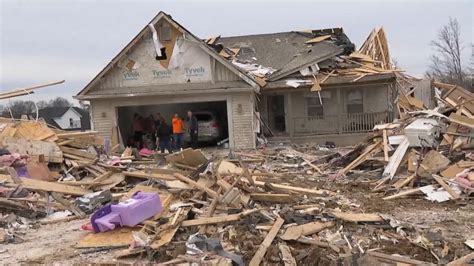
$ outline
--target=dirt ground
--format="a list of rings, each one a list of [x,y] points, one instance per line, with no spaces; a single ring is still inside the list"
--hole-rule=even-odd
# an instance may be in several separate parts
[[[428,237],[432,242],[440,240],[449,254],[445,259],[452,259],[472,252],[463,242],[467,239],[474,239],[474,206],[471,199],[467,201],[450,201],[442,203],[433,203],[419,196],[389,201],[383,201],[384,193],[372,193],[370,185],[371,179],[354,175],[343,178],[334,178],[330,175],[320,176],[307,172],[296,174],[287,174],[284,179],[278,181],[302,187],[325,189],[336,192],[338,196],[323,202],[326,208],[338,208],[343,211],[375,213],[387,215],[400,222],[407,225],[406,229],[414,235],[418,234]],[[22,230],[22,243],[0,245],[0,261],[2,265],[35,264],[41,264],[64,265],[94,263],[107,264],[149,262],[145,257],[138,257],[117,261],[114,257],[114,250],[93,251],[83,250],[75,248],[76,243],[86,235],[79,227],[88,221],[84,219],[61,223],[35,226]],[[391,240],[372,242],[367,248],[390,254],[406,255],[413,259],[436,263],[438,262],[430,251],[408,241],[400,241],[396,243]],[[307,245],[301,245],[301,249],[293,248],[293,254],[301,265],[333,265],[327,258],[328,249],[316,248],[308,249]],[[244,222],[235,227],[235,233],[244,244],[244,258],[249,258],[264,237],[252,235],[252,228],[247,228]],[[344,226],[355,235],[371,237],[374,231],[381,229],[375,226],[345,223]],[[182,239],[168,248],[162,259],[185,253]],[[358,255],[345,260],[345,265],[378,265],[366,257]],[[266,256],[267,261],[275,265],[283,265],[278,260],[278,251],[270,248]],[[320,198],[313,201],[319,202]]]

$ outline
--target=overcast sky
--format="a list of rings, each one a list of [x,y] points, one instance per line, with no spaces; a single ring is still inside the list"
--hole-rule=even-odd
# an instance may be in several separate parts
[[[396,59],[401,67],[414,76],[421,76],[426,69],[431,52],[430,41],[436,37],[438,29],[448,22],[450,16],[457,19],[461,26],[464,45],[464,63],[468,65],[473,33],[473,1],[277,1],[196,1],[111,1],[58,1],[40,1],[0,0],[0,21],[1,27],[0,90],[5,91],[24,86],[65,79],[67,83],[43,89],[33,96],[20,98],[37,100],[63,96],[69,99],[83,88],[160,10],[169,14],[182,25],[201,38],[219,35],[226,36],[334,27],[343,27],[347,35],[359,47],[374,27],[383,26],[387,34],[392,56]]]

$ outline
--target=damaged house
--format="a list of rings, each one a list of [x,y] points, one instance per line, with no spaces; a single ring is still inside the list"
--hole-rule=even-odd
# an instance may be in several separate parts
[[[90,102],[93,127],[105,137],[119,139],[124,143],[132,131],[133,114],[152,115],[158,112],[168,119],[175,113],[183,114],[188,110],[198,111],[211,110],[219,116],[231,148],[239,149],[254,148],[257,144],[257,136],[262,135],[276,139],[333,141],[339,145],[353,144],[359,140],[377,124],[391,121],[398,110],[395,104],[397,92],[397,70],[392,68],[385,34],[382,29],[374,30],[358,51],[345,34],[342,28],[300,31],[230,37],[217,37],[204,40],[198,38],[165,13],[161,12],[82,90],[77,94],[76,99]]]

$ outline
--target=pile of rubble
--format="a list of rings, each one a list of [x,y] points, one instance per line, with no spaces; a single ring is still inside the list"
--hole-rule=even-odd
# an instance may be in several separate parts
[[[373,133],[353,149],[309,145],[292,147],[283,145],[245,152],[214,151],[210,153],[189,149],[167,155],[128,148],[121,149],[115,138],[107,141],[95,132],[67,132],[53,129],[40,122],[32,121],[15,122],[7,119],[0,121],[1,163],[0,188],[0,243],[23,243],[30,229],[80,219],[82,234],[74,246],[81,256],[103,252],[115,259],[125,260],[138,254],[147,255],[146,259],[164,264],[252,265],[267,264],[382,264],[443,264],[455,260],[454,265],[472,260],[474,255],[466,252],[474,244],[470,235],[459,233],[456,240],[448,239],[434,228],[403,220],[381,207],[406,197],[424,197],[434,202],[455,201],[457,205],[449,205],[448,216],[453,214],[454,207],[465,206],[468,213],[474,189],[471,132],[474,122],[471,111],[471,95],[458,87],[444,84],[435,84],[441,90],[438,99],[443,105],[433,110],[425,109],[422,103],[410,96],[401,96],[398,102],[401,118],[393,123],[376,126]],[[368,185],[371,193],[363,196],[364,205],[350,186]],[[6,245],[0,249],[0,258],[10,252]],[[378,206],[373,211],[365,205]]]
[[[470,111],[473,98],[471,94],[460,87],[437,83],[435,85],[442,90],[438,98],[440,102],[437,108],[431,110],[425,109],[422,103],[413,97],[401,95],[399,101],[400,119],[393,123],[377,125],[374,130],[374,134],[368,138],[366,142],[359,144],[355,149],[339,159],[339,163],[345,167],[339,173],[345,174],[357,167],[363,167],[367,165],[384,168],[381,179],[377,182],[373,189],[375,191],[385,191],[389,194],[383,200],[391,200],[413,194],[424,194],[426,198],[433,201],[442,202],[452,199],[467,198],[474,190],[473,158],[471,137],[474,126],[474,119]],[[454,98],[453,95],[463,95]]]

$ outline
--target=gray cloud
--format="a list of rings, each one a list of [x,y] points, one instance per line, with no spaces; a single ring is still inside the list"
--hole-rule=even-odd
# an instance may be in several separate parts
[[[468,64],[473,28],[473,1],[401,1],[397,2],[363,1],[256,1],[80,1],[0,1],[1,23],[0,47],[1,51],[0,87],[2,91],[24,86],[61,79],[67,79],[65,84],[38,92],[32,99],[44,99],[60,96],[69,98],[76,93],[125,46],[152,17],[161,10],[170,14],[180,23],[201,38],[219,35],[226,36],[342,26],[353,42],[360,45],[373,27],[384,26],[388,36],[392,55],[408,73],[419,76],[425,71],[431,51],[429,43],[436,35],[438,29],[447,22],[450,16],[458,19],[462,28],[462,36],[466,47],[464,53],[465,63]]]

